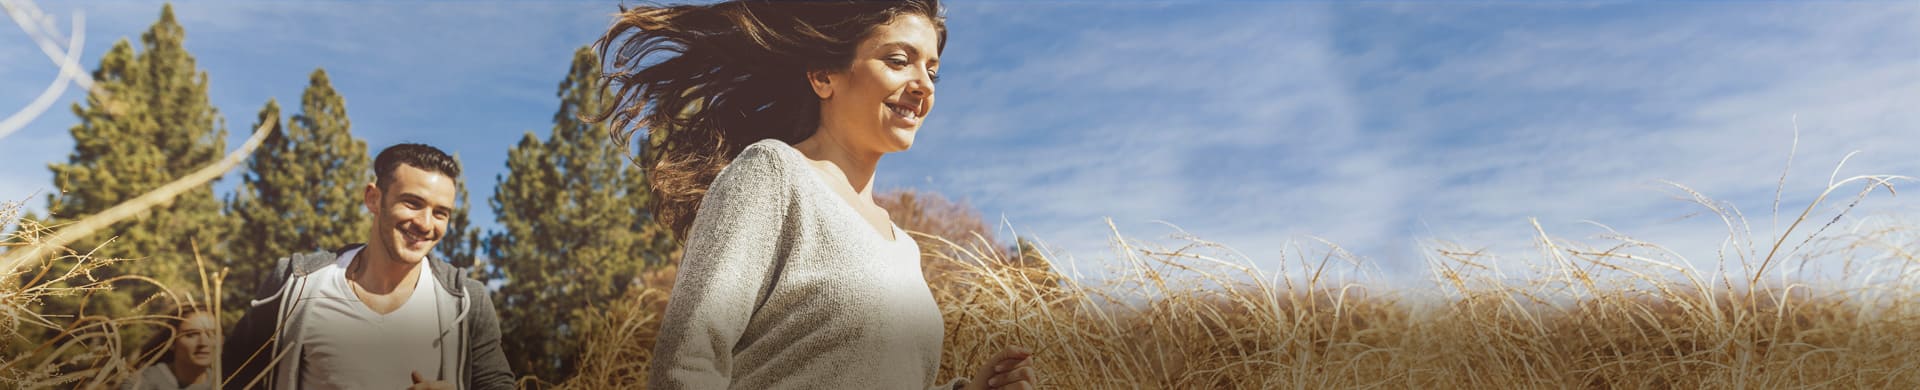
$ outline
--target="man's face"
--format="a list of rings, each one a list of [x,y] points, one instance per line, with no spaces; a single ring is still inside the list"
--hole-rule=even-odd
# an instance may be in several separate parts
[[[373,217],[372,235],[369,240],[369,249],[384,250],[391,259],[408,263],[421,262],[443,236],[453,209],[457,190],[453,178],[401,163],[390,175],[387,188],[381,188],[376,184],[369,184],[365,192],[365,203]]]

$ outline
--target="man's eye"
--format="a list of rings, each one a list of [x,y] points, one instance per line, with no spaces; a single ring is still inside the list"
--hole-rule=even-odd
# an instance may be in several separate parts
[[[941,78],[937,71],[929,71],[928,74],[931,81],[935,83],[939,82]]]

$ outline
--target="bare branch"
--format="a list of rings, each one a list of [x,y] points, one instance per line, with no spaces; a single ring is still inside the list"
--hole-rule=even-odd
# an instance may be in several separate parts
[[[0,275],[10,274],[17,268],[39,257],[42,251],[48,248],[62,247],[78,239],[95,233],[101,229],[145,211],[157,205],[171,200],[178,195],[221,176],[247,158],[264,140],[271,131],[272,121],[262,124],[244,144],[221,160],[147,193],[64,227],[47,239],[43,245],[35,245],[8,252],[0,261]]]
[[[73,33],[64,57],[55,59],[61,70],[52,83],[34,100],[19,111],[0,121],[0,138],[3,138],[24,127],[51,107],[58,98],[63,95],[70,80],[78,84],[84,89],[90,88],[90,77],[85,75],[83,70],[77,66],[84,38],[84,18],[77,14],[74,19]],[[46,39],[19,16],[23,12],[14,12],[15,8],[9,1],[7,10],[30,36],[34,36],[38,42]],[[43,49],[48,46],[42,44]]]

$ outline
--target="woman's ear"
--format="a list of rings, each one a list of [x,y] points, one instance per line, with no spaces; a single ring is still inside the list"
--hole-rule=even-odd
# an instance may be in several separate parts
[[[806,73],[809,83],[817,97],[823,100],[831,98],[833,94],[833,90],[829,72],[824,70],[813,70]]]

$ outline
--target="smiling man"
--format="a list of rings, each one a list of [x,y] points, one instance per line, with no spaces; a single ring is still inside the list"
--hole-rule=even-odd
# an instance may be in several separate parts
[[[450,156],[438,149],[422,144],[401,144],[386,148],[375,159],[376,182],[365,185],[363,202],[373,217],[367,242],[332,251],[297,254],[281,259],[255,290],[256,298],[232,333],[222,355],[225,388],[332,389],[512,389],[514,377],[500,348],[498,317],[485,288],[444,261],[427,257],[435,244],[444,236],[454,205],[459,167]]]

